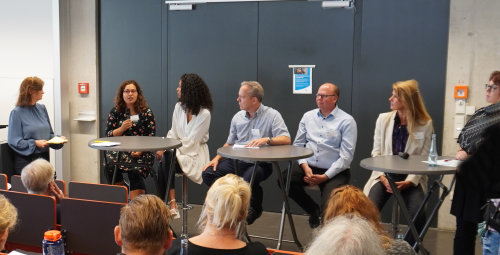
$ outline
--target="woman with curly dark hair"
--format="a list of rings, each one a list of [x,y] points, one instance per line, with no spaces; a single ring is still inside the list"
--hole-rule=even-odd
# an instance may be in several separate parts
[[[178,102],[175,107],[172,118],[172,126],[167,135],[168,138],[178,139],[182,142],[182,146],[176,150],[175,171],[184,173],[190,179],[194,182],[200,184],[203,182],[201,177],[203,166],[209,162],[209,152],[207,144],[209,137],[209,129],[213,104],[210,92],[208,87],[201,77],[196,74],[190,73],[186,73],[181,76],[177,90]],[[169,162],[173,155],[167,151],[164,155],[164,151],[157,151],[157,159],[161,161],[164,156],[164,162],[162,171],[159,171],[159,194],[161,198],[165,198],[167,180],[171,170],[166,162]],[[176,203],[174,182],[172,177],[170,189],[168,193],[168,204],[174,217],[178,219],[179,215]]]
[[[108,137],[115,136],[155,136],[155,119],[152,111],[148,106],[140,86],[135,80],[127,80],[122,83],[118,89],[115,99],[115,105],[108,115],[107,124],[105,132]],[[123,163],[128,165],[119,167],[121,171],[127,173],[130,183],[130,194],[131,200],[137,196],[145,193],[145,184],[143,178],[147,177],[154,161],[154,156],[152,152],[126,152],[106,151],[106,159],[108,163],[112,163],[113,165]],[[119,171],[115,184],[123,184],[123,176]],[[113,171],[107,167],[106,175],[110,183]]]

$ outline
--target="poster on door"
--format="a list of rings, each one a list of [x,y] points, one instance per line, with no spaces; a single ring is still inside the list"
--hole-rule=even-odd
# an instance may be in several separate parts
[[[289,65],[289,66],[293,71],[293,94],[312,94],[312,69],[316,66],[312,65]]]

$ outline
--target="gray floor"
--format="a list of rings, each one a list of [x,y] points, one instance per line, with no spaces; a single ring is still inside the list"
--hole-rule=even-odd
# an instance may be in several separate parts
[[[424,247],[432,254],[437,254],[441,255],[452,254],[454,232],[434,229],[430,229],[424,239]],[[256,235],[275,238],[278,236],[280,217],[279,213],[264,212],[262,216],[252,225],[248,226],[248,233],[251,235]],[[313,236],[313,232],[308,225],[307,221],[308,217],[301,215],[294,215],[293,218],[297,232],[298,238],[303,246],[307,246]],[[202,207],[198,205],[193,205],[193,209],[188,212],[188,232],[189,236],[195,235],[199,232],[196,226],[197,221]],[[270,248],[276,248],[277,243],[276,241],[254,238],[251,240],[261,242]],[[298,251],[297,246],[293,243],[282,242],[281,250]],[[177,234],[181,234],[181,219],[176,219],[172,224],[173,229]],[[288,224],[285,225],[284,238],[288,240],[292,240],[292,235]],[[478,242],[476,245],[476,254],[481,254],[481,250]]]

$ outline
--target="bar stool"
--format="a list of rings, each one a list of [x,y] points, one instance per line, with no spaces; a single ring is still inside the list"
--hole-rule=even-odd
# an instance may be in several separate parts
[[[170,186],[171,180],[175,181],[176,174],[182,175],[182,202],[181,200],[182,220],[181,241],[181,246],[184,251],[187,249],[188,239],[188,210],[192,209],[191,205],[187,203],[188,197],[188,177],[181,170],[181,173],[176,173],[175,167],[176,153],[176,149],[170,152],[166,151],[166,153],[171,153],[170,164],[170,173],[168,177],[165,196],[164,201],[167,202],[168,200],[168,195],[170,190]],[[166,163],[167,158],[164,153],[163,159],[164,157]]]

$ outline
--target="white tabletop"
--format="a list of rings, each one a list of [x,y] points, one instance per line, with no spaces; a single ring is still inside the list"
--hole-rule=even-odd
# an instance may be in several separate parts
[[[387,156],[382,156],[366,158],[360,161],[360,166],[369,170],[397,174],[410,174],[431,175],[452,174],[456,174],[456,167],[444,166],[431,166],[421,161],[427,161],[427,156],[423,156],[411,155],[408,159],[404,159],[396,155],[391,155]],[[453,159],[451,158],[443,157],[439,157],[439,159]]]
[[[151,151],[173,149],[180,147],[183,144],[178,140],[169,138],[148,136],[119,136],[115,137],[105,137],[91,140],[88,142],[88,146],[95,149],[109,151]],[[96,141],[100,141],[119,142],[120,144],[116,146],[107,147],[93,146]]]
[[[264,146],[257,149],[239,148],[233,148],[232,146],[222,147],[217,150],[217,154],[221,155],[223,157],[242,160],[253,161],[283,161],[296,159],[300,159],[309,157],[313,155],[313,151],[308,148],[289,145],[279,145],[277,146]]]

